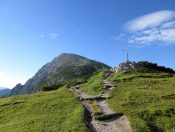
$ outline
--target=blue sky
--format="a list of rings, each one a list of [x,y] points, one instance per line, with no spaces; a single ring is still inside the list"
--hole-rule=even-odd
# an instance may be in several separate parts
[[[124,49],[129,51],[130,60],[133,61],[146,60],[170,67],[175,69],[174,57],[175,55],[175,0],[156,0],[152,1],[142,0],[73,0],[0,0],[0,63],[0,86],[12,88],[17,83],[23,83],[30,78],[46,63],[50,61],[61,53],[75,53],[86,57],[92,59],[103,62],[111,66],[115,66],[125,60],[125,55],[120,51]]]

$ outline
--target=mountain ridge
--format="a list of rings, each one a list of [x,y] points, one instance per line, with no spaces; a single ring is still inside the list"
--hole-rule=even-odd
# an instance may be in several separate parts
[[[52,62],[47,63],[38,70],[38,72],[23,85],[19,84],[15,87],[12,90],[11,95],[23,94],[27,94],[34,93],[41,90],[41,89],[44,85],[48,85],[61,82],[67,80],[75,79],[81,77],[86,77],[90,75],[96,71],[101,69],[105,68],[109,69],[110,67],[103,63],[92,60],[89,59],[82,56],[70,53],[63,53],[56,57],[51,61]]]
[[[10,89],[11,88],[4,87],[0,87],[0,90],[6,89]]]

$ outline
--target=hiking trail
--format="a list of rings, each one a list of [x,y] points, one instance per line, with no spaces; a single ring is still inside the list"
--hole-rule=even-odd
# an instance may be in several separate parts
[[[85,109],[85,119],[90,132],[131,132],[132,130],[130,124],[130,123],[127,117],[121,113],[114,112],[108,105],[106,101],[106,100],[110,98],[110,94],[113,88],[113,86],[108,80],[111,75],[111,73],[106,73],[103,78],[103,84],[104,92],[100,95],[96,96],[92,96],[86,93],[81,90],[80,85],[72,86],[69,89],[83,105]]]

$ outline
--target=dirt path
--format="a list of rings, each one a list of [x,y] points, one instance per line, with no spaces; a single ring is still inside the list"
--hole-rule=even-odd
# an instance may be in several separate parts
[[[108,73],[104,76],[103,81],[103,83],[104,93],[99,96],[92,96],[84,92],[82,92],[79,86],[76,86],[70,89],[69,89],[78,99],[84,106],[85,108],[85,118],[88,125],[89,129],[90,132],[132,132],[128,118],[120,113],[117,113],[112,110],[108,105],[106,101],[106,99],[110,98],[110,94],[113,88],[113,85],[108,81],[108,77],[112,74]],[[94,109],[94,104],[96,105],[96,109]],[[92,100],[93,102],[93,107],[92,104]],[[97,111],[98,108],[98,113]]]
[[[96,129],[91,132],[131,132],[130,124],[126,116],[120,116],[122,117],[117,118],[119,117],[114,117],[114,118],[103,121],[96,120],[92,120],[93,127]]]
[[[106,102],[106,100],[97,100],[97,103],[101,109],[101,110],[105,115],[110,114],[116,113],[114,112],[113,112],[111,108],[110,108]]]

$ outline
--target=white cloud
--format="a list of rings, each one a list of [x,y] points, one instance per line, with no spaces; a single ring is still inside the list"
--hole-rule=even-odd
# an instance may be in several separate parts
[[[17,77],[9,74],[3,71],[0,71],[0,87],[14,88],[12,87],[16,86],[16,84],[20,83],[24,84],[26,80],[24,80],[24,78]]]
[[[136,44],[140,46],[145,46],[153,44],[157,44],[162,46],[171,45],[175,44],[175,12],[173,11],[160,11],[158,12],[157,12],[142,16],[133,20],[129,21],[125,26],[125,27],[129,33],[127,34],[128,38],[128,43]]]
[[[165,42],[166,44],[170,44],[175,43],[175,29],[167,29],[163,30],[160,30],[159,40]]]
[[[124,41],[126,39],[126,35],[123,33],[119,34],[118,36],[114,36],[110,38],[113,40],[118,41]]]
[[[160,27],[163,28],[175,28],[175,21],[171,21],[169,22],[165,23]]]
[[[58,35],[57,33],[51,33],[48,35],[50,39],[57,39]]]
[[[175,17],[175,13],[174,11],[164,10],[165,11],[160,11],[145,15],[137,18],[128,22],[125,26],[125,28],[129,31],[135,32],[136,31],[142,30],[147,28],[151,28],[159,25],[163,23],[171,20]]]
[[[164,25],[159,28],[154,29],[150,30],[149,28],[149,30],[145,30],[135,33],[133,33],[133,34],[129,36],[128,42],[130,43],[142,45],[148,45],[153,44],[157,43],[155,44],[166,45],[175,44],[175,28],[170,26],[168,26],[168,28],[163,27]]]

